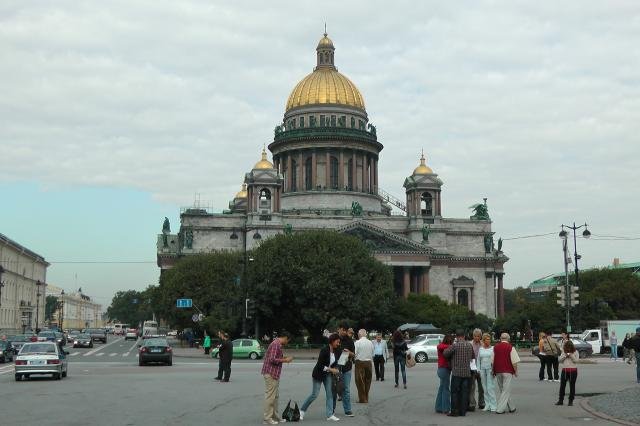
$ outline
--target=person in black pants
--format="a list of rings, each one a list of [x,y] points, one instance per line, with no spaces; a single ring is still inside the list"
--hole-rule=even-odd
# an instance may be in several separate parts
[[[214,379],[223,382],[229,382],[230,375],[231,371],[231,362],[233,358],[233,346],[229,339],[229,335],[223,331],[219,331],[218,335],[221,340],[218,353],[219,363],[218,376]]]
[[[443,355],[445,358],[450,360],[452,374],[451,381],[451,412],[447,415],[451,417],[465,416],[466,414],[469,402],[469,392],[471,376],[470,364],[475,355],[471,343],[465,340],[465,334],[463,330],[456,331],[456,338],[455,343],[444,350]]]
[[[578,373],[577,368],[578,356],[574,345],[571,340],[567,340],[564,344],[562,353],[559,358],[562,365],[561,379],[559,393],[559,399],[556,405],[563,405],[567,381],[570,387],[568,405],[571,406],[575,397],[575,386]]]

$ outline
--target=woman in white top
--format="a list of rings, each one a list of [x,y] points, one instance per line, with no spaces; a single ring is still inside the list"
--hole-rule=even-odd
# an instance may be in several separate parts
[[[495,388],[492,367],[493,348],[491,345],[491,337],[488,333],[484,333],[482,337],[482,345],[479,350],[478,357],[478,370],[480,374],[482,385],[484,390],[485,406],[482,411],[487,411],[496,412],[497,404],[495,393]]]

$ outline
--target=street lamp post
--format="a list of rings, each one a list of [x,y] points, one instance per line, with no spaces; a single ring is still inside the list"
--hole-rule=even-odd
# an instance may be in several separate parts
[[[577,252],[577,246],[576,231],[581,228],[585,228],[582,234],[584,238],[589,238],[591,234],[587,227],[586,223],[577,227],[574,221],[573,226],[565,225],[561,225],[561,231],[558,236],[563,240],[563,250],[565,269],[565,299],[566,315],[567,333],[571,332],[570,318],[571,298],[571,289],[568,278],[568,264],[570,261],[567,251],[568,250],[567,241],[568,234],[565,228],[569,229],[573,231],[574,250],[575,282],[576,287],[579,287],[579,273],[578,260],[582,258]]]
[[[63,289],[61,292],[61,301],[60,310],[61,308],[60,315],[60,323],[59,327],[61,332],[63,332],[64,328],[63,326],[64,316],[64,299],[65,293]]]
[[[2,280],[2,276],[5,270],[4,269],[0,264],[0,306],[1,308],[2,300],[2,290],[4,286],[4,284]]]
[[[39,333],[39,310],[40,290],[40,286],[44,284],[39,280],[36,283],[37,290],[36,297],[36,326],[35,330],[36,334]]]

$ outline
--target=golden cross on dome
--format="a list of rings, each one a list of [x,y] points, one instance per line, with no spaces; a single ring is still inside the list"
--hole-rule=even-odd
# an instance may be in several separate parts
[[[328,35],[327,32],[327,27],[326,22],[325,20],[324,27],[324,36],[326,37]]]

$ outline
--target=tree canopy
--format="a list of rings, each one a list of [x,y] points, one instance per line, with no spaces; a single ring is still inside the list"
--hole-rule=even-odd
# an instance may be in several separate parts
[[[154,287],[150,287],[146,290],[142,291],[130,290],[117,292],[114,296],[111,304],[107,310],[107,315],[110,320],[132,325],[136,326],[140,323],[153,317],[153,312],[151,300]]]

